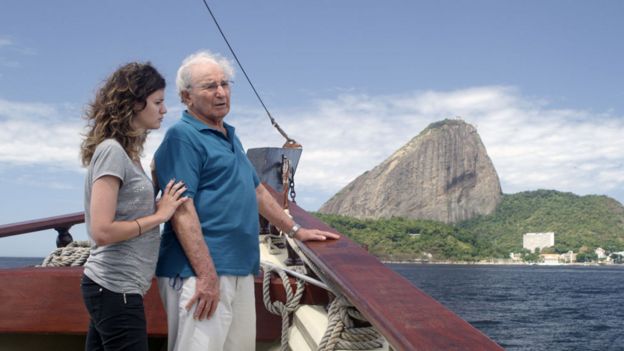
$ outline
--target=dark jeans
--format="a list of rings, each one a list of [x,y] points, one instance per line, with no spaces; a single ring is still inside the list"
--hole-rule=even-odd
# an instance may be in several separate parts
[[[138,294],[124,294],[113,292],[102,287],[83,274],[81,285],[83,299],[90,316],[90,322],[85,347],[86,351],[115,350],[127,350],[148,351],[148,345],[145,314],[142,295]]]

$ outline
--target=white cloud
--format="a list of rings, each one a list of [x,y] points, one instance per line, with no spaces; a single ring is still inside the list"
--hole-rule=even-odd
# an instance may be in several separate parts
[[[315,209],[354,178],[377,165],[410,140],[432,122],[459,116],[476,127],[498,172],[505,193],[544,188],[586,194],[590,193],[607,194],[618,198],[624,185],[624,118],[607,113],[553,108],[544,102],[525,97],[515,88],[492,86],[444,92],[428,91],[388,96],[371,96],[359,94],[343,94],[334,99],[320,100],[303,110],[273,111],[282,128],[305,147],[296,177],[301,204],[306,208]],[[38,164],[79,170],[78,149],[84,123],[78,110],[69,106],[19,103],[0,100],[0,162],[16,164]],[[245,147],[279,146],[284,142],[258,108],[251,109],[244,106],[235,106],[227,121],[235,126]],[[152,156],[165,133],[163,129],[151,133],[145,148],[144,167],[148,166]],[[167,116],[166,126],[177,120],[181,106],[172,106]]]
[[[35,49],[18,44],[11,36],[4,35],[0,35],[0,49],[2,49],[6,52],[10,52],[15,53],[22,55],[32,56],[37,54],[37,51]]]
[[[13,44],[12,40],[8,37],[4,36],[0,36],[0,48],[13,45]]]
[[[444,92],[429,91],[390,96],[342,95],[333,100],[321,100],[306,111],[288,111],[281,114],[290,117],[281,122],[284,129],[305,146],[298,174],[298,185],[318,194],[311,208],[315,208],[357,176],[377,165],[425,128],[429,123],[459,116],[476,127],[498,172],[505,193],[546,188],[585,194],[593,193],[617,195],[616,190],[624,187],[624,117],[596,112],[553,108],[543,101],[524,97],[515,88],[492,86]],[[241,137],[248,146],[266,145],[273,132],[268,128],[257,129],[254,122],[254,129]]]
[[[70,105],[59,105],[32,103],[14,102],[0,99],[0,162],[16,165],[40,164],[61,167],[79,168],[78,151],[83,123],[79,110]]]
[[[0,56],[0,67],[17,68],[21,66],[20,61],[22,56],[33,56],[37,54],[37,52],[35,49],[19,45],[9,36],[4,35],[0,35],[0,54],[3,56]]]

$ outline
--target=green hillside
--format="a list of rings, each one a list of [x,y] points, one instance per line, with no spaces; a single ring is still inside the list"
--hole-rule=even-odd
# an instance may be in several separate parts
[[[459,227],[473,234],[478,242],[490,241],[495,251],[499,255],[506,254],[511,251],[518,252],[522,247],[522,234],[529,232],[555,232],[555,252],[577,251],[584,246],[591,248],[602,247],[610,251],[624,250],[624,207],[618,202],[608,197],[595,195],[583,196],[551,190],[538,190],[508,195],[504,195],[501,203],[493,214],[476,218],[459,224]]]
[[[375,220],[369,219],[360,219],[344,216],[315,213],[313,214],[356,242],[366,245],[371,253],[383,260],[411,260],[428,259],[426,253],[432,254],[435,260],[475,261],[479,259],[479,249],[472,241],[474,236],[459,228],[439,222],[426,220],[417,220],[394,217],[396,218]]]
[[[418,259],[425,258],[424,253],[431,253],[434,260],[447,260],[470,261],[493,257],[508,257],[510,252],[520,252],[522,248],[522,235],[528,232],[555,232],[555,252],[579,251],[582,247],[589,249],[602,247],[609,251],[624,251],[624,207],[618,202],[606,196],[582,196],[550,190],[538,190],[508,195],[504,195],[501,203],[493,214],[472,219],[454,226],[432,221],[397,218],[374,220],[364,220],[343,216],[314,213],[321,219],[352,239],[368,246],[370,252],[383,259],[397,260]]]

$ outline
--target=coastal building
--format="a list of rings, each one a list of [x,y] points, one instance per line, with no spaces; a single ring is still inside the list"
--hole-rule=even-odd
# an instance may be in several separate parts
[[[515,253],[511,252],[510,254],[510,258],[512,261],[513,262],[521,262],[522,260],[522,254],[520,253]]]
[[[542,260],[543,264],[550,265],[555,265],[560,263],[560,255],[558,254],[541,254],[540,256]]]
[[[560,255],[560,261],[564,263],[572,263],[576,262],[576,254],[572,251],[567,251],[569,252]]]
[[[606,251],[600,247],[595,250],[595,254],[596,254],[598,259],[601,260],[605,259],[607,258]]]
[[[546,247],[550,247],[554,246],[555,240],[555,232],[546,232],[544,233],[527,233],[523,235],[523,248],[529,250],[530,252],[534,252],[536,248],[542,249]]]

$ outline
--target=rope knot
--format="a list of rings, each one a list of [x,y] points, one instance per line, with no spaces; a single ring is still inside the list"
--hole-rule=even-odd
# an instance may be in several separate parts
[[[366,322],[366,320],[356,308],[343,296],[337,296],[330,304],[328,312],[328,326],[324,335],[319,344],[318,351],[328,351],[337,349],[352,350],[366,350],[380,348],[383,346],[383,341],[380,335],[372,326],[360,327],[356,326],[354,319]]]
[[[263,301],[266,308],[270,313],[281,316],[282,320],[281,351],[289,351],[288,343],[289,315],[299,307],[299,303],[303,294],[304,287],[304,283],[301,279],[297,279],[296,292],[293,294],[292,288],[287,274],[282,270],[265,265],[261,265],[264,272],[263,283]],[[276,273],[281,277],[282,285],[286,293],[286,304],[279,300],[271,301],[270,290],[270,283],[272,272]]]

